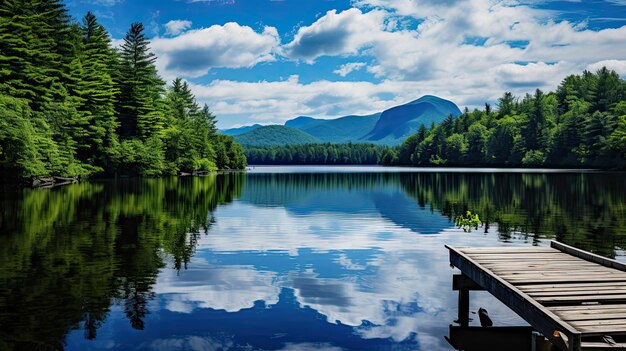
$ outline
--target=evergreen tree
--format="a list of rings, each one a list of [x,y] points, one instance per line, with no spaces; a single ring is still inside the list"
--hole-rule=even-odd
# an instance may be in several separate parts
[[[88,115],[88,132],[80,146],[79,154],[83,160],[88,160],[95,165],[104,169],[114,168],[119,157],[120,146],[116,131],[120,126],[115,113],[115,104],[117,96],[117,91],[113,79],[117,65],[117,56],[111,45],[109,35],[102,25],[98,23],[94,14],[88,12],[84,18],[81,28],[83,47],[81,55],[82,67],[81,92],[83,99],[79,109]]]
[[[120,51],[120,72],[118,86],[120,93],[117,105],[121,126],[121,135],[126,138],[139,137],[145,139],[160,132],[164,126],[164,116],[159,109],[162,105],[161,96],[163,92],[164,83],[158,76],[155,64],[156,58],[154,54],[150,52],[148,39],[144,36],[144,26],[140,23],[133,23],[126,35]]]

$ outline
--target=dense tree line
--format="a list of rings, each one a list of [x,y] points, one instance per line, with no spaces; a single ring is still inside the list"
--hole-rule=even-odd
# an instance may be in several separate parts
[[[579,75],[572,75],[565,78],[555,92],[545,93],[538,89],[533,95],[528,94],[520,100],[507,92],[499,99],[496,111],[487,103],[484,110],[466,111],[457,118],[449,117],[439,124],[427,128],[423,126],[397,148],[388,150],[382,158],[382,163],[388,165],[395,164],[425,166],[429,165],[512,166],[589,167],[622,169],[626,167],[626,83],[616,72],[603,68],[595,73],[586,71]]]
[[[206,106],[199,106],[185,81],[177,78],[168,88],[160,78],[141,23],[132,24],[119,50],[113,47],[108,33],[92,13],[87,13],[81,24],[72,22],[61,0],[4,0],[0,5],[0,174],[6,178],[27,178],[53,175],[85,177],[97,174],[135,174],[149,176],[176,174],[182,171],[215,170],[219,168],[242,169],[246,163],[242,148],[230,138],[216,133],[215,118]]]
[[[389,147],[369,144],[336,144],[326,143],[324,144],[312,144],[258,147],[245,147],[245,154],[247,159],[250,164],[263,165],[269,165],[276,164],[285,165],[300,164],[323,165],[340,165],[363,164],[378,164],[383,154]]]

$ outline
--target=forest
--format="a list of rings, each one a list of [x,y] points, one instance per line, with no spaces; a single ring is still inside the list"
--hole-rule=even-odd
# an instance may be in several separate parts
[[[382,156],[389,147],[370,144],[355,144],[351,143],[343,144],[337,144],[325,143],[323,144],[311,144],[276,146],[255,147],[245,146],[245,156],[250,164],[261,165],[270,165],[274,164],[287,165],[331,165],[378,164]]]
[[[540,89],[519,99],[507,92],[498,101],[496,110],[486,103],[484,110],[465,111],[457,118],[450,116],[438,125],[423,126],[396,148],[386,150],[380,161],[385,165],[441,166],[558,167],[617,169],[626,169],[626,83],[616,72],[603,68],[595,73],[586,71],[579,75],[570,75],[563,80],[555,92],[544,93]]]
[[[119,49],[113,46],[109,35],[93,13],[87,13],[79,24],[72,20],[64,4],[58,0],[27,1],[23,0],[5,0],[0,3],[0,145],[0,178],[22,180],[53,175],[80,178],[102,175],[130,175],[151,176],[174,175],[184,172],[245,168],[246,162],[242,147],[229,137],[216,132],[216,118],[206,105],[200,107],[186,81],[177,78],[169,86],[159,77],[144,27],[141,23],[132,23]]]

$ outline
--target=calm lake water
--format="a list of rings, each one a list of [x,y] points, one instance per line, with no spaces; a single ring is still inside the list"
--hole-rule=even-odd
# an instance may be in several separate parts
[[[626,246],[626,176],[622,173],[593,173],[541,171],[455,170],[423,170],[368,167],[256,167],[246,174],[215,175],[201,178],[131,179],[85,183],[50,190],[8,189],[0,190],[0,350],[450,350],[444,338],[457,313],[457,294],[450,289],[452,273],[444,244],[463,246],[517,246],[548,245],[553,238],[575,246],[622,260]],[[518,325],[524,323],[485,292],[476,292],[471,295],[471,311],[486,306],[496,325]],[[478,214],[485,224],[470,233],[456,227],[453,218],[468,211]]]

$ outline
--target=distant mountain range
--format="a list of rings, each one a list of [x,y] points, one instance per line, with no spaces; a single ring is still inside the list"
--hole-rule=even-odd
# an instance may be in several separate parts
[[[306,144],[319,143],[320,141],[316,138],[300,130],[282,125],[269,125],[267,126],[261,126],[242,134],[236,135],[234,137],[240,144],[250,146],[276,146],[289,145]]]
[[[433,123],[439,123],[450,114],[456,117],[462,113],[453,102],[435,96],[427,95],[414,101],[398,106],[393,107],[382,112],[365,116],[352,115],[333,119],[322,119],[306,116],[300,116],[288,121],[283,125],[262,126],[257,124],[251,126],[222,130],[223,134],[234,136],[237,141],[244,145],[251,146],[266,146],[296,144],[304,144],[325,142],[336,143],[369,143],[391,145],[397,145],[401,143],[409,136],[415,133],[421,124],[429,126]]]

